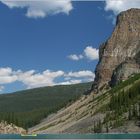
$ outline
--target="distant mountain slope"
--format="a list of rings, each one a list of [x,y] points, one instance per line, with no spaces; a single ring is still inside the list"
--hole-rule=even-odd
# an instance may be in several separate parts
[[[29,129],[29,133],[98,133],[102,132],[104,133],[108,132],[112,133],[116,133],[123,132],[121,133],[132,132],[140,132],[140,74],[136,74],[138,75],[133,76],[127,80],[119,84],[113,88],[106,92],[97,94],[93,94],[93,93],[89,95],[83,96],[81,98],[71,105],[48,118],[40,123],[40,124]],[[132,125],[133,127],[130,126]]]
[[[55,112],[78,99],[84,92],[90,89],[92,83],[80,83],[82,84],[68,85],[64,85],[49,87],[45,87],[27,90],[9,94],[4,94],[0,95],[0,121],[4,120],[8,122],[9,123],[11,122],[15,124],[24,128],[27,128],[32,126],[40,122],[40,120],[46,117],[51,113],[55,113]]]

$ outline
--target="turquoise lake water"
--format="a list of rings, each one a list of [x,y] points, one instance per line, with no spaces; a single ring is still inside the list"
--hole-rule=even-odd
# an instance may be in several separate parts
[[[8,135],[1,134],[0,137],[0,139],[104,139],[102,140],[107,139],[111,139],[109,140],[114,139],[138,139],[140,140],[140,134],[40,134],[35,136],[35,135],[33,136],[29,135],[31,136],[26,136],[16,135],[12,134]]]

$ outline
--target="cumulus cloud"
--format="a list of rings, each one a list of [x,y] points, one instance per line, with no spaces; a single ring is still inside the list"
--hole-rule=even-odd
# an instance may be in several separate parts
[[[87,46],[83,51],[83,53],[79,55],[75,54],[69,55],[68,58],[72,60],[76,61],[86,58],[89,60],[94,61],[92,60],[97,60],[99,57],[99,50],[95,48],[94,48],[91,46]]]
[[[113,11],[115,15],[116,15],[121,12],[127,10],[131,8],[140,8],[140,0],[106,0],[106,4],[105,9],[106,11],[111,10]]]
[[[0,68],[0,76],[10,75],[12,73],[12,69],[8,67],[6,68]]]
[[[25,72],[23,72],[19,73],[18,76],[18,80],[22,82],[29,88],[39,87],[46,86],[52,86],[56,84],[54,81],[55,79],[64,75],[64,72],[62,71],[55,71],[55,72],[48,70],[44,71],[41,73],[35,73],[35,71],[33,70]]]
[[[83,55],[79,54],[81,55],[72,54],[67,57],[70,59],[76,61],[83,59]]]
[[[36,73],[36,71],[35,70],[31,70],[24,72],[20,70],[14,71],[10,68],[9,67],[7,68],[0,68],[0,85],[12,83],[16,81],[22,82],[23,84],[27,86],[27,88],[41,87],[44,86],[51,86],[57,84],[54,81],[55,79],[64,75],[64,72],[62,71],[57,71],[53,72],[55,71],[46,70],[41,73]]]
[[[29,1],[27,0],[23,1],[7,0],[9,1],[5,0],[0,0],[1,2],[7,6],[12,9],[15,8],[26,8],[27,12],[26,10],[26,16],[30,18],[43,18],[49,15],[53,15],[61,13],[68,14],[69,14],[69,13],[73,8],[71,0],[48,0],[38,1],[40,0],[33,1]]]
[[[87,82],[94,81],[95,75],[92,71],[86,70],[82,70],[84,71],[71,72],[67,72],[69,73],[65,74],[65,79],[66,81],[61,84],[75,84],[83,82]]]
[[[95,75],[94,73],[88,70],[84,71],[72,72],[70,72],[65,76],[68,77],[73,77],[77,78],[82,77],[87,77],[85,78],[89,77],[94,79]]]
[[[8,68],[0,68],[0,84],[5,84],[15,82],[17,80],[17,76],[15,75],[14,74],[14,73],[11,68],[7,67]]]
[[[64,85],[75,84],[85,82],[94,81],[95,74],[92,72],[88,70],[79,71],[75,72],[67,72],[67,73],[61,70],[55,71],[48,70],[48,69],[40,73],[38,73],[34,70],[25,71],[25,72],[21,70],[16,70],[18,71],[11,70],[13,69],[8,67],[6,68],[0,68],[0,91],[2,91],[3,90],[5,85],[8,84],[12,83],[17,82],[23,83],[28,89],[31,88],[41,87],[46,86],[60,85]],[[61,82],[57,79],[61,78]]]
[[[68,85],[75,84],[82,83],[82,80],[68,80],[70,81],[61,82],[60,85]]]
[[[84,51],[85,56],[90,60],[97,60],[99,57],[99,50],[95,48],[94,48],[91,46],[87,46]]]
[[[105,0],[105,9],[104,7],[105,11],[111,11],[114,13],[109,16],[106,18],[112,20],[113,25],[115,25],[116,21],[116,17],[120,12],[125,11],[132,8],[140,8],[140,0]]]

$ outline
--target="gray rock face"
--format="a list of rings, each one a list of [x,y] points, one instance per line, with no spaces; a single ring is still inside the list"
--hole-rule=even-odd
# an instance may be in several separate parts
[[[110,86],[110,83],[115,84],[119,81],[121,80],[125,80],[131,75],[135,73],[139,73],[140,71],[140,9],[131,9],[121,13],[117,18],[116,26],[113,32],[111,37],[104,43],[100,46],[99,53],[99,62],[96,68],[95,73],[95,80],[93,84],[92,90],[97,91],[104,87]]]
[[[129,76],[134,75],[132,74],[140,73],[140,65],[138,63],[137,64],[135,60],[128,60],[122,63],[117,67],[113,73],[113,74],[110,84],[112,86],[116,86],[114,85],[118,84],[118,82],[122,81],[127,80]]]

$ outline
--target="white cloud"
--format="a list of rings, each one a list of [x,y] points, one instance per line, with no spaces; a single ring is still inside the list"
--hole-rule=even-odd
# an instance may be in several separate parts
[[[82,83],[82,80],[68,80],[70,81],[61,82],[60,85],[68,85],[75,84]]]
[[[0,76],[10,75],[12,73],[12,69],[8,67],[6,68],[0,68]]]
[[[87,46],[84,51],[85,56],[90,60],[97,60],[99,57],[99,50],[95,48],[94,48],[91,46]]]
[[[24,83],[28,88],[32,88],[45,86],[62,85],[71,84],[75,84],[79,83],[84,82],[94,81],[95,74],[93,72],[86,70],[88,71],[84,71],[72,72],[66,73],[60,70],[58,71],[53,72],[53,71],[48,70],[44,71],[41,73],[35,73],[35,71],[33,70],[30,71],[18,73],[18,81],[20,81]],[[64,80],[61,82],[55,82],[56,78],[59,78],[60,77]]]
[[[87,46],[84,50],[82,54],[78,55],[76,54],[72,54],[67,57],[70,59],[76,61],[86,58],[90,60],[97,60],[99,57],[99,50],[95,48],[94,48],[91,46]]]
[[[72,54],[67,57],[70,59],[76,61],[83,59],[83,55],[79,54],[81,55]]]
[[[18,81],[20,81],[24,83],[28,88],[40,87],[45,86],[52,86],[56,84],[54,81],[55,79],[64,75],[64,72],[62,71],[58,71],[54,72],[49,70],[44,71],[41,73],[35,73],[35,71],[33,70],[25,72],[23,72],[19,73],[18,76]]]
[[[105,9],[106,11],[111,10],[113,11],[115,15],[116,15],[121,12],[127,10],[131,8],[140,8],[140,0],[106,0],[106,4]]]
[[[61,70],[55,71],[48,70],[48,69],[40,73],[38,73],[34,70],[31,70],[23,72],[22,70],[13,71],[12,68],[6,67],[8,68],[0,68],[0,90],[1,92],[4,88],[4,85],[12,83],[17,82],[23,83],[28,89],[31,88],[41,87],[46,86],[60,85],[75,84],[85,82],[94,81],[95,74],[92,72],[88,70],[79,71],[75,72],[67,72],[67,73]],[[60,78],[59,80],[57,79]]]
[[[0,76],[0,84],[5,84],[15,82],[17,80],[17,76],[11,75],[7,76]]]
[[[86,70],[82,70],[84,71],[70,72],[65,74],[65,80],[67,81],[60,83],[63,84],[75,84],[79,83],[86,82],[94,81],[95,75],[92,71]]]
[[[12,83],[16,81],[17,81],[21,82],[27,86],[27,88],[41,87],[44,86],[51,86],[57,84],[54,81],[55,79],[64,75],[64,72],[62,71],[58,71],[54,72],[49,70],[46,70],[41,73],[36,73],[35,70],[31,70],[24,72],[23,72],[20,70],[14,71],[10,68],[9,67],[7,68],[0,68],[0,85]]]
[[[17,76],[12,73],[14,73],[11,68],[7,67],[8,68],[0,68],[0,84],[5,84],[15,82],[17,80]]]
[[[78,77],[82,78],[87,77],[85,78],[89,77],[94,79],[95,75],[93,72],[87,70],[85,71],[71,72],[70,72],[65,76],[67,77],[71,77],[80,78]]]
[[[26,0],[22,1],[8,0],[9,1],[5,0],[1,0],[2,3],[6,5],[10,8],[12,9],[13,8],[25,8],[27,9],[26,16],[30,18],[43,18],[49,15],[53,15],[61,13],[68,14],[69,14],[69,13],[73,8],[71,0],[46,0],[38,1],[40,0],[30,1]]]

